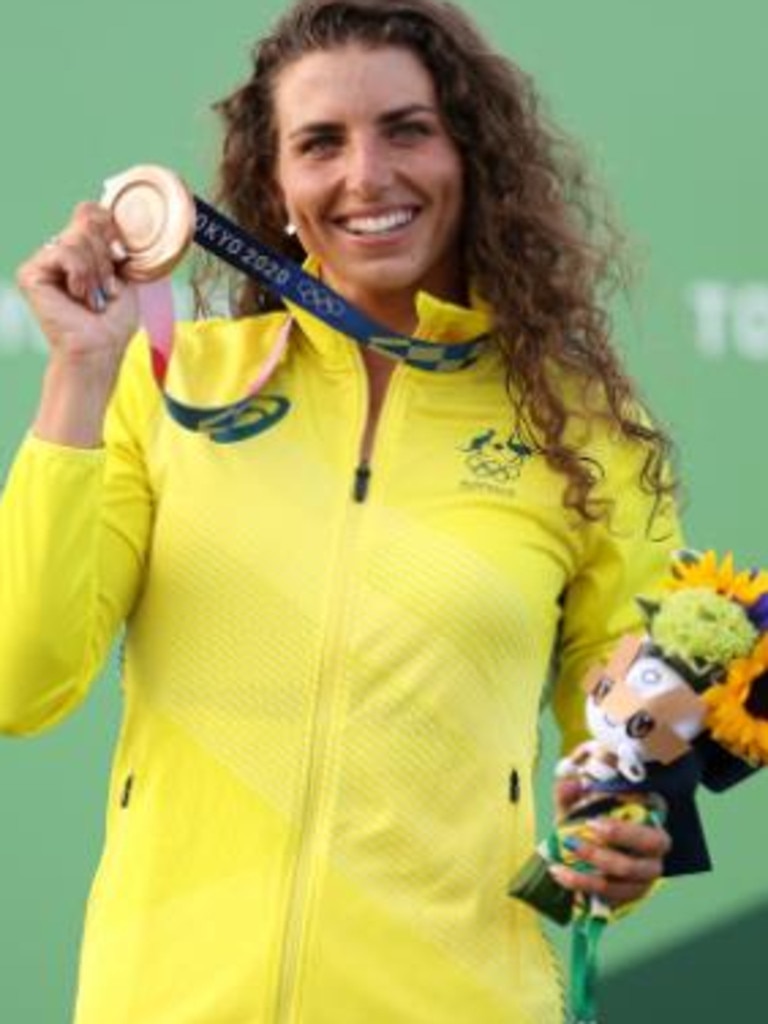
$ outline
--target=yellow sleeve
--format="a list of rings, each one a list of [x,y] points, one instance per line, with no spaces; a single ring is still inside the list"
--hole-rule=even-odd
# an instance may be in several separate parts
[[[605,474],[599,487],[600,495],[610,497],[614,503],[611,519],[583,526],[586,535],[582,559],[564,594],[553,704],[562,735],[562,750],[565,754],[587,737],[584,717],[585,697],[580,684],[590,667],[609,658],[619,639],[627,633],[643,631],[643,623],[636,597],[655,595],[669,568],[671,553],[683,546],[677,510],[670,499],[657,507],[653,496],[642,491],[639,478],[642,455],[634,445],[613,445],[599,460]]]
[[[56,724],[84,699],[135,599],[143,574],[152,516],[152,501],[142,446],[159,401],[148,368],[146,345],[137,338],[129,349],[107,420],[104,447],[90,451],[55,445],[28,435],[18,452],[0,500],[0,731],[12,735],[32,734]]]

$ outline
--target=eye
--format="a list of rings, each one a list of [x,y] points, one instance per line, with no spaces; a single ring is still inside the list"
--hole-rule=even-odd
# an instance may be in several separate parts
[[[341,135],[329,132],[314,134],[303,139],[299,146],[299,151],[302,155],[306,155],[316,157],[322,157],[331,155],[339,149],[342,143]]]
[[[641,694],[656,696],[664,691],[672,689],[679,685],[680,681],[671,667],[655,657],[641,657],[631,666],[627,678],[632,689]]]
[[[643,669],[640,676],[640,683],[644,686],[650,688],[654,688],[664,681],[664,677],[658,667],[652,666],[648,666]]]
[[[388,133],[390,138],[396,141],[413,142],[429,137],[433,134],[432,126],[425,121],[417,120],[406,120],[397,122],[390,126]]]
[[[614,684],[612,680],[606,677],[601,677],[593,689],[591,695],[594,702],[599,705],[606,698],[613,688]]]
[[[645,711],[637,711],[626,721],[626,732],[629,737],[635,739],[642,739],[648,736],[655,726],[655,721],[651,715]]]

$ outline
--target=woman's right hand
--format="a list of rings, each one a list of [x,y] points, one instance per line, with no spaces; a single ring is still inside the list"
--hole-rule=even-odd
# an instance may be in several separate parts
[[[119,277],[119,265],[125,257],[125,251],[110,212],[94,201],[77,205],[67,226],[19,268],[17,281],[50,346],[55,357],[119,364],[126,346],[138,324],[138,313],[134,287]]]
[[[110,212],[93,201],[78,205],[66,227],[19,268],[16,280],[49,344],[50,357],[33,432],[44,439],[73,446],[90,447],[100,445],[105,413],[128,342],[138,327],[138,307],[135,286],[120,277],[120,265],[126,253]]]

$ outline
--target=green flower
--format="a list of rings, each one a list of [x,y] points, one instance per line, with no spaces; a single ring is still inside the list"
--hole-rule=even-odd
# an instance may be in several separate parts
[[[663,598],[650,618],[650,630],[652,638],[666,656],[679,659],[698,673],[717,667],[722,669],[736,658],[748,656],[756,643],[759,633],[740,604],[707,588],[692,588],[677,591]]]

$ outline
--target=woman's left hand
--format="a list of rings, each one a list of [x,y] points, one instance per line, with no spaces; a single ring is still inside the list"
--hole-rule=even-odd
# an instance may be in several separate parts
[[[663,828],[603,817],[590,821],[589,838],[580,843],[577,854],[580,859],[594,866],[595,873],[580,872],[560,864],[551,866],[550,872],[557,882],[565,888],[597,896],[611,906],[617,908],[640,899],[646,895],[651,886],[662,874],[663,859],[671,847],[671,838]],[[554,796],[559,815],[564,815],[583,793],[578,780],[572,776],[558,781],[555,786]]]

